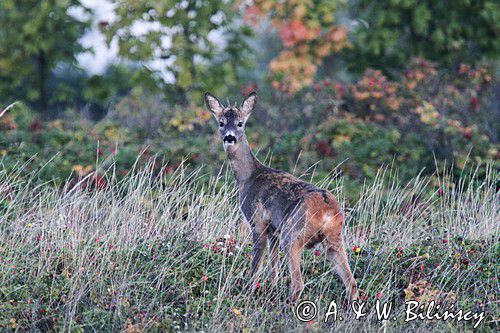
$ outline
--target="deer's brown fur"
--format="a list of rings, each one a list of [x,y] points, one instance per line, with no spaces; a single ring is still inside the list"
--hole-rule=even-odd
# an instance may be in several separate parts
[[[305,182],[288,173],[267,167],[260,163],[252,153],[244,132],[244,125],[255,104],[256,98],[255,93],[250,94],[240,107],[223,107],[215,97],[207,93],[205,97],[207,106],[219,122],[223,142],[238,184],[240,208],[251,229],[254,246],[251,269],[253,287],[258,278],[268,241],[270,249],[270,258],[273,268],[273,276],[276,280],[279,276],[279,249],[282,249],[288,262],[291,285],[290,300],[292,304],[299,298],[304,286],[300,266],[303,248],[310,248],[321,242],[325,244],[328,256],[346,287],[347,293],[351,300],[357,298],[356,283],[350,269],[341,236],[344,220],[343,213],[339,204],[333,195],[327,191]]]

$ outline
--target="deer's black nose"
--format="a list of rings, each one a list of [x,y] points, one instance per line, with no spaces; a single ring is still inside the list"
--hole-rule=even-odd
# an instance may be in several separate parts
[[[231,144],[236,143],[236,137],[233,135],[229,134],[229,135],[224,136],[223,141],[224,143],[228,143]]]

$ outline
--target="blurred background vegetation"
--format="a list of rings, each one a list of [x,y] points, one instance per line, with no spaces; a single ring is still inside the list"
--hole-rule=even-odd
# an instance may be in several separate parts
[[[239,99],[255,89],[259,96],[258,107],[248,125],[247,135],[259,157],[274,166],[302,174],[314,169],[317,176],[324,176],[339,164],[347,186],[355,189],[367,179],[373,179],[381,166],[395,166],[404,180],[434,172],[437,164],[445,163],[459,174],[473,164],[499,160],[500,87],[498,81],[500,46],[500,4],[496,1],[412,1],[408,0],[354,1],[293,0],[289,1],[185,0],[115,0],[111,1],[71,0],[1,0],[0,5],[0,107],[21,101],[0,119],[0,154],[4,168],[27,162],[27,169],[42,167],[39,180],[74,181],[112,165],[118,176],[127,174],[140,155],[143,162],[153,157],[169,161],[170,168],[158,168],[157,172],[171,173],[184,160],[193,166],[205,165],[215,173],[225,159],[216,127],[203,104],[202,93],[209,90],[224,101],[226,96]],[[94,73],[79,61],[84,53],[96,62],[101,55],[94,48],[99,41],[115,54],[104,70]],[[105,3],[110,12],[107,20],[96,16],[97,3]],[[94,186],[106,186],[106,180],[94,177]]]

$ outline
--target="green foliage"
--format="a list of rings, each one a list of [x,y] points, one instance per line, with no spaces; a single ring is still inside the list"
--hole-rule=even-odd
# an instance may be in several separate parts
[[[392,165],[399,169],[403,179],[410,179],[426,168],[429,173],[433,168],[433,160],[424,143],[413,134],[403,136],[397,127],[385,128],[379,125],[356,121],[328,119],[320,128],[314,147],[319,155],[328,154],[324,147],[332,147],[331,153],[334,158],[333,164],[345,162],[341,169],[345,170],[347,176],[358,180],[365,178],[374,179],[378,171],[379,167]]]
[[[348,46],[347,31],[345,27],[334,25],[338,6],[338,1],[313,1],[309,0],[279,1],[254,0],[247,9],[245,17],[256,25],[264,20],[270,20],[280,39],[283,49],[269,64],[269,69],[272,75],[273,87],[290,95],[311,84],[317,71],[318,66],[322,64],[324,58]]]
[[[86,88],[83,93],[83,98],[88,101],[94,101],[98,102],[102,101],[106,101],[113,97],[126,95],[133,87],[144,86],[145,89],[155,87],[154,83],[147,83],[151,81],[144,72],[122,65],[114,65],[109,67],[104,75],[92,75],[86,79]]]
[[[196,99],[201,98],[203,92],[209,89],[216,92],[226,92],[225,87],[235,85],[238,81],[238,70],[240,66],[248,64],[248,48],[244,39],[251,31],[237,24],[238,15],[236,1],[211,0],[195,1],[190,0],[181,2],[169,0],[156,1],[144,0],[115,0],[117,20],[104,28],[108,41],[118,40],[121,55],[131,60],[142,61],[161,59],[166,61],[162,71],[171,73],[174,77],[174,84],[165,84],[171,100],[183,104],[187,104],[189,93]],[[134,28],[139,22],[145,25],[147,31],[135,37]],[[217,34],[221,35],[223,46],[214,44],[209,37]]]
[[[422,59],[414,59],[405,69],[405,76],[399,81],[391,81],[379,71],[367,70],[363,76],[352,85],[326,80],[313,85],[312,89],[304,92],[288,105],[288,111],[296,107],[304,110],[304,101],[312,111],[302,113],[302,123],[311,123],[305,132],[302,148],[306,151],[317,151],[316,159],[333,159],[337,162],[347,160],[346,168],[354,178],[374,177],[375,165],[390,164],[397,166],[404,178],[417,174],[423,168],[430,173],[434,168],[433,155],[439,162],[445,161],[456,166],[458,172],[466,168],[466,160],[481,161],[498,159],[498,146],[493,142],[498,128],[489,110],[489,105],[496,80],[487,67],[462,64],[456,69],[438,71],[434,64]],[[289,127],[298,121],[292,116]],[[329,109],[334,112],[325,114],[324,109]]]
[[[361,21],[355,32],[354,41],[354,49],[350,52],[351,65],[359,71],[363,70],[367,67],[375,67],[390,72],[405,65],[409,59],[415,56],[419,56],[448,65],[462,61],[476,61],[484,57],[498,59],[500,52],[500,4],[496,1],[487,0],[475,1],[466,0],[448,1],[436,1],[428,0],[422,1],[400,0],[380,1],[358,0],[350,8],[353,18],[366,21],[367,26]]]
[[[88,25],[87,21],[81,21],[68,14],[68,8],[77,7],[85,9],[78,0],[2,0],[0,4],[0,95],[3,103],[20,99],[33,104],[43,112],[47,112],[51,96],[57,94],[53,91],[49,91],[47,84],[55,66],[62,63],[73,64],[75,59],[75,55],[84,50],[79,41]]]
[[[141,164],[156,155],[159,160],[168,160],[170,164],[166,170],[155,169],[156,172],[171,173],[174,167],[184,161],[194,165],[209,164],[217,170],[223,153],[218,146],[207,152],[204,148],[212,141],[218,144],[217,138],[210,135],[210,127],[205,125],[211,114],[202,107],[178,108],[167,111],[167,107],[158,96],[138,92],[134,92],[117,103],[118,112],[112,111],[106,120],[93,124],[83,119],[72,118],[43,122],[23,104],[14,107],[0,122],[0,157],[6,170],[12,170],[21,164],[29,162],[29,169],[41,167],[51,160],[38,174],[40,181],[55,180],[60,185],[81,179],[93,172],[100,174],[113,163],[119,178],[129,172],[136,163]],[[150,107],[151,113],[143,113],[145,105]]]

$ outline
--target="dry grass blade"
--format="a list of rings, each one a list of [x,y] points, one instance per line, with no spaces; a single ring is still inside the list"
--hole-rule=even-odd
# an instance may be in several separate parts
[[[5,114],[13,107],[19,103],[20,102],[15,102],[11,104],[4,109],[2,111],[0,108],[0,118]]]

